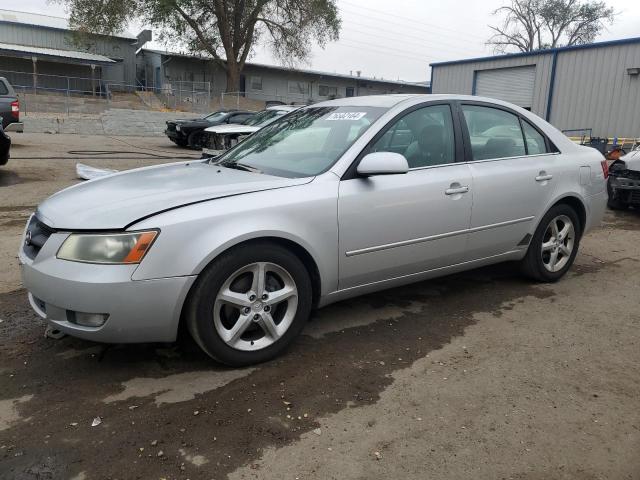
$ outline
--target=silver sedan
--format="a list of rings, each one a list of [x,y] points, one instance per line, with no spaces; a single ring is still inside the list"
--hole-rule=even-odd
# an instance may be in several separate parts
[[[283,351],[303,329],[312,308],[370,292],[504,261],[519,261],[525,274],[538,281],[557,282],[573,264],[582,235],[601,221],[606,201],[607,164],[596,150],[575,145],[551,125],[525,110],[503,102],[475,97],[444,95],[395,95],[348,98],[320,103],[290,113],[217,158],[149,167],[112,175],[67,188],[43,202],[28,222],[19,254],[24,282],[33,309],[57,329],[71,335],[101,342],[173,342],[182,323],[205,352],[221,362],[237,366],[266,361]]]

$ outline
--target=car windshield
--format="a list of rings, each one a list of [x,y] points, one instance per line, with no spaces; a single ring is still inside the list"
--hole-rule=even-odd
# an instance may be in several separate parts
[[[387,109],[379,107],[352,107],[328,106],[326,107],[310,107],[297,110],[258,131],[221,156],[216,158],[216,164],[228,167],[258,171],[277,176],[292,177],[315,176],[329,169],[344,153]]]
[[[214,122],[218,121],[223,120],[227,113],[225,112],[213,112],[203,118],[207,120]]]
[[[260,112],[245,121],[245,125],[252,126],[264,126],[287,113],[289,111],[279,110],[265,110]]]

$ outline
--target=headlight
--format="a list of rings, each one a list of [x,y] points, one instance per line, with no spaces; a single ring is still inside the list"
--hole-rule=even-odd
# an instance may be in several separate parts
[[[176,131],[181,131],[181,127],[180,125],[176,125]]]
[[[146,253],[149,249],[159,232],[151,231],[116,234],[71,234],[61,246],[57,254],[57,258],[71,261],[91,263],[110,264],[133,264],[140,263]]]

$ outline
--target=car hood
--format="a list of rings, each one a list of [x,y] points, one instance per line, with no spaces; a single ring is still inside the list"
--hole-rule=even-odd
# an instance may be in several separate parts
[[[219,134],[245,133],[253,133],[261,128],[260,127],[237,124],[229,124],[223,125],[213,126],[205,129],[204,131]]]
[[[37,209],[37,216],[50,227],[63,230],[91,230],[122,229],[141,219],[157,213],[189,204],[240,194],[299,185],[310,182],[313,178],[300,178],[292,179],[226,168],[200,161],[194,161],[149,167],[118,173],[75,185],[59,192],[45,200]]]
[[[640,171],[640,150],[635,150],[621,157],[620,160],[624,161],[626,165],[626,169],[629,170]]]

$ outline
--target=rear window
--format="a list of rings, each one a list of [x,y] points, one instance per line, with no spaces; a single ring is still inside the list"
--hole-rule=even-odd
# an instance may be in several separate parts
[[[0,95],[8,95],[8,90],[7,86],[3,80],[0,80]]]

